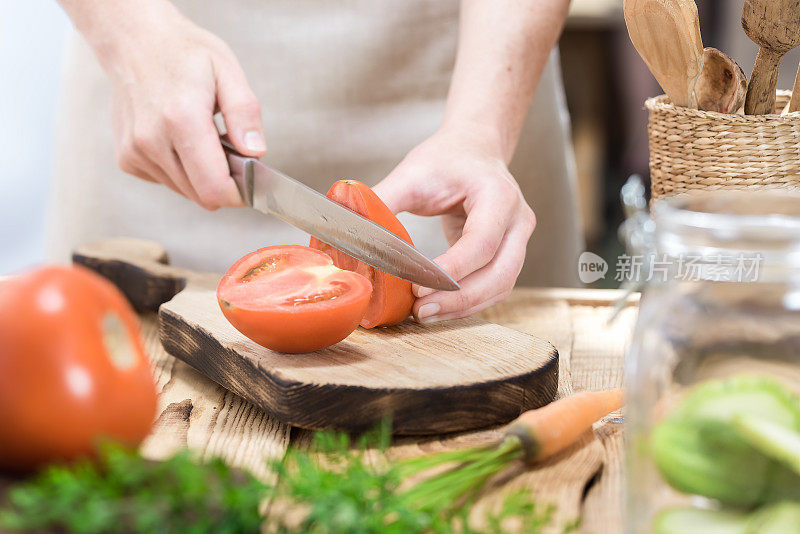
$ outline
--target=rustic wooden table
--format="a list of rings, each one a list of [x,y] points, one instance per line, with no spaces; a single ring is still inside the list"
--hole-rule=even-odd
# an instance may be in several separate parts
[[[142,446],[143,455],[163,459],[185,445],[205,456],[220,456],[236,466],[246,467],[259,476],[267,475],[264,459],[281,457],[288,447],[307,444],[311,433],[282,424],[166,353],[159,342],[155,315],[142,316],[144,333],[161,394],[161,411],[152,434]],[[607,389],[622,385],[622,360],[633,330],[637,309],[637,297],[631,298],[615,322],[606,325],[614,303],[621,295],[617,290],[517,289],[506,302],[482,314],[487,320],[536,335],[552,342],[560,352],[560,395],[576,391]],[[622,438],[620,417],[612,415],[597,425],[594,432],[571,449],[534,469],[525,470],[520,466],[518,475],[488,492],[483,501],[489,505],[507,491],[528,488],[534,493],[537,503],[556,505],[554,532],[580,517],[582,532],[612,533],[621,531],[621,490]],[[389,453],[404,456],[485,443],[498,435],[498,429],[422,439],[406,438],[396,441]]]
[[[249,469],[258,476],[267,476],[265,458],[280,458],[290,446],[303,446],[309,443],[310,433],[281,423],[165,352],[159,341],[156,315],[142,315],[143,332],[160,392],[160,413],[152,434],[142,445],[142,454],[153,459],[164,458],[187,446],[204,457],[220,456],[233,465]],[[622,293],[609,290],[517,289],[507,301],[485,312],[482,316],[487,320],[536,335],[552,342],[560,353],[559,395],[578,391],[607,389],[621,386],[623,356],[630,341],[637,312],[638,295],[631,296],[615,322],[607,324],[614,304]],[[527,488],[534,494],[537,503],[556,505],[552,532],[561,532],[568,523],[581,519],[580,532],[612,534],[622,530],[621,504],[622,440],[621,419],[616,413],[596,425],[594,431],[570,449],[533,469],[520,468],[502,484],[490,489],[477,505],[489,506],[507,492]],[[394,443],[388,454],[406,456],[485,443],[500,435],[498,428],[476,432],[427,438],[403,438]],[[9,481],[0,478],[0,495]]]

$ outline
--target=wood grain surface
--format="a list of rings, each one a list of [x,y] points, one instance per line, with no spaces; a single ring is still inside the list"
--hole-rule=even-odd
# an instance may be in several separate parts
[[[515,290],[507,301],[480,314],[485,319],[550,340],[559,351],[561,375],[559,382],[559,395],[567,395],[577,391],[609,389],[622,386],[624,353],[630,343],[637,314],[638,294],[632,295],[615,321],[608,324],[615,302],[625,294],[616,290],[550,289],[519,289]],[[555,506],[554,520],[546,532],[561,533],[569,525],[580,522],[579,532],[594,534],[614,534],[623,532],[622,487],[623,447],[621,415],[615,413],[605,418],[571,448],[532,468],[518,464],[492,481],[473,511],[479,523],[482,514],[497,507],[504,496],[521,489],[529,490],[540,506]],[[398,437],[388,454],[394,457],[406,457],[493,443],[502,435],[502,427],[488,430],[425,438]],[[292,447],[306,447],[310,441],[311,432],[294,430],[292,434]]]
[[[793,87],[791,96],[790,101],[782,112],[782,114],[791,113],[795,112],[800,111],[800,67],[799,65],[796,75]]]
[[[694,0],[624,0],[624,17],[632,43],[664,91],[676,106],[697,108],[697,100],[695,94],[695,84],[702,70],[703,46],[700,32],[698,11]]]
[[[221,457],[234,466],[248,469],[258,476],[265,477],[268,473],[266,460],[282,457],[289,443],[290,427],[269,416],[263,411],[210,380],[185,363],[171,356],[163,349],[159,337],[157,315],[150,313],[142,315],[142,331],[159,392],[160,411],[151,434],[140,448],[144,456],[154,459],[162,459],[170,456],[183,447],[188,447],[204,458]]]
[[[626,305],[612,323],[608,323],[616,301],[624,296],[624,292],[616,290],[562,289],[516,289],[507,301],[484,312],[483,318],[551,340],[557,348],[564,368],[564,360],[568,360],[570,386],[561,383],[568,379],[562,373],[560,389],[578,392],[610,389],[623,386],[623,360],[631,341],[638,312],[638,293],[629,297]],[[581,518],[580,532],[595,534],[623,533],[623,511],[622,506],[624,453],[623,440],[623,418],[618,414],[612,414],[596,425],[589,445],[580,444],[554,459],[572,478],[577,473],[583,473],[582,483],[552,481],[542,485],[527,485],[541,502],[554,504],[559,508],[552,532],[560,532],[570,519]],[[598,467],[589,475],[597,460],[595,454],[600,455]]]
[[[104,240],[86,245],[77,250],[74,259],[113,280],[127,294],[133,290],[141,308],[150,308],[160,298],[168,298],[159,308],[161,342],[167,351],[231,391],[252,402],[284,423],[304,428],[361,431],[374,427],[383,417],[391,416],[396,434],[421,435],[468,430],[506,423],[524,411],[545,405],[555,397],[558,384],[558,355],[552,344],[537,337],[476,318],[462,319],[424,326],[410,320],[391,328],[357,329],[348,338],[328,348],[307,354],[283,354],[261,347],[236,330],[221,313],[212,282],[220,277],[171,268],[162,249],[153,243],[128,240]]]

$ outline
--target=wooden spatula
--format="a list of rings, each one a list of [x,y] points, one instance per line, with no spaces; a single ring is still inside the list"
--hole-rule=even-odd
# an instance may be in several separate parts
[[[662,88],[674,104],[679,106],[697,108],[697,103],[694,91],[695,84],[702,68],[703,47],[699,27],[699,18],[695,0],[625,0],[624,5],[625,20],[632,43]]]
[[[800,44],[800,0],[745,0],[742,15],[742,26],[747,36],[760,47],[749,83],[744,112],[749,115],[760,115],[774,113],[778,73],[781,60],[786,53]]]
[[[799,66],[795,80],[790,101],[786,106],[782,114],[791,113],[796,112],[800,110],[800,68]]]

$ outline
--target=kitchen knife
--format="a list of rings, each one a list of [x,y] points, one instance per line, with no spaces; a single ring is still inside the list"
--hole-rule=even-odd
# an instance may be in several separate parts
[[[226,153],[231,173],[245,204],[263,213],[272,215],[308,233],[326,243],[381,271],[422,286],[438,290],[456,291],[461,287],[445,271],[410,244],[379,225],[341,205],[303,184],[271,168],[254,158],[241,155],[226,140],[221,140]]]

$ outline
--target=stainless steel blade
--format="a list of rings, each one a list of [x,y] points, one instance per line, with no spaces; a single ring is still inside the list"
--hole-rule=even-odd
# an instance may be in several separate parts
[[[432,289],[453,291],[459,289],[459,285],[446,272],[411,245],[379,225],[329,199],[311,188],[265,165],[256,159],[241,156],[228,150],[228,158],[232,174],[246,204],[261,212],[273,215],[365,263],[392,275]]]

